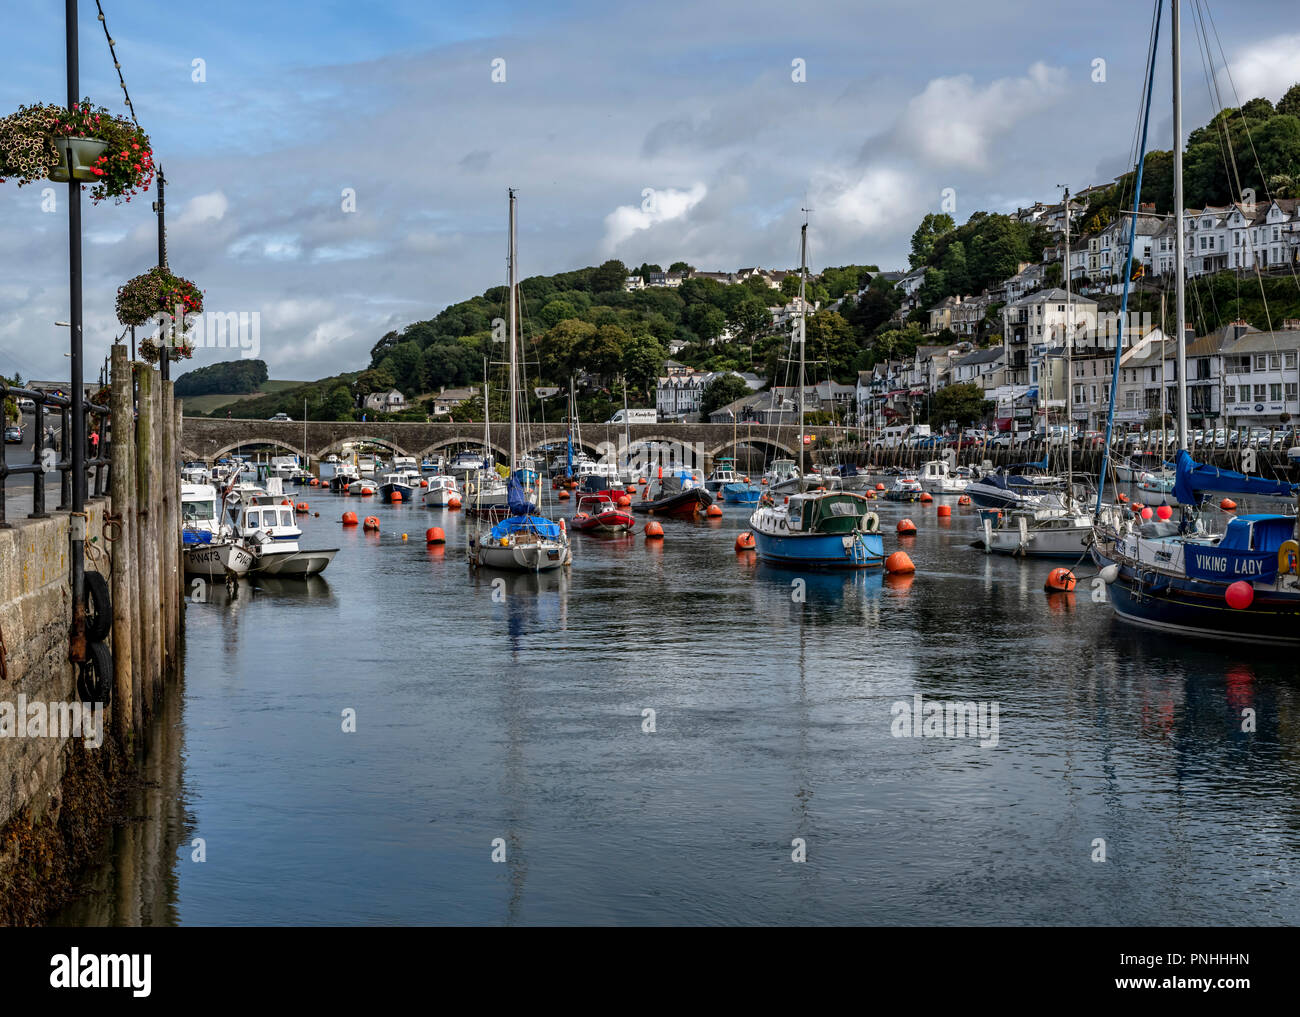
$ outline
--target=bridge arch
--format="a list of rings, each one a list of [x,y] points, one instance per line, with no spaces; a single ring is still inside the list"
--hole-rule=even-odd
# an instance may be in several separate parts
[[[360,435],[349,435],[324,446],[315,454],[316,458],[321,459],[330,454],[339,453],[345,445],[364,443],[379,445],[399,455],[407,456],[411,454],[403,447],[388,439],[374,436]]]
[[[302,449],[278,438],[270,437],[250,437],[228,444],[214,452],[209,458],[214,462],[234,451],[247,446],[258,445],[268,445],[283,449],[296,456],[301,460],[304,454]],[[198,455],[193,458],[203,458]]]
[[[715,460],[730,449],[735,449],[741,446],[748,446],[756,448],[760,451],[767,450],[764,454],[765,460],[769,461],[774,458],[783,458],[798,459],[798,448],[771,438],[760,436],[748,436],[729,439],[713,448],[707,453],[711,460]]]
[[[532,441],[523,450],[528,453],[539,452],[543,446],[564,446],[567,439],[565,435],[558,438],[543,438]],[[575,452],[579,450],[588,452],[592,458],[598,458],[601,453],[600,442],[585,438],[581,439],[575,437],[574,442]],[[620,446],[620,442],[614,442],[616,449]]]
[[[468,437],[449,437],[437,441],[423,448],[418,454],[418,458],[423,458],[446,449],[457,448],[476,450],[483,448],[483,442],[480,436],[476,439]],[[500,462],[508,457],[508,450],[500,447],[494,443],[490,442],[487,447],[491,450]]]

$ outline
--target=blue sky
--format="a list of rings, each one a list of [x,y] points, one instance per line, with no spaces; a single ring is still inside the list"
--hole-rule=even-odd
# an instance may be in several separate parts
[[[813,267],[852,262],[902,266],[915,223],[953,187],[960,220],[979,208],[1000,212],[1123,172],[1134,124],[1151,6],[1105,0],[1086,6],[1004,1],[893,3],[536,4],[153,2],[103,1],[132,98],[168,176],[169,262],[204,289],[209,310],[260,312],[262,353],[276,378],[306,378],[362,367],[380,335],[504,281],[506,187],[520,189],[520,271],[544,275],[618,257],[630,264],[686,260],[703,270],[796,264],[799,207],[810,204]],[[66,209],[42,213],[40,186],[19,188],[0,185],[0,370],[45,379],[66,372],[66,333],[52,324],[67,317]],[[94,364],[120,330],[112,317],[116,286],[152,265],[156,247],[150,195],[129,205],[85,207],[87,357]],[[1276,99],[1300,74],[1300,18],[1291,2],[1218,2],[1211,9],[1239,91]],[[9,0],[0,44],[0,110],[64,97],[62,4]],[[81,0],[82,92],[118,111],[121,96],[92,0]],[[1204,121],[1209,107],[1190,17],[1185,17],[1188,129]],[[1160,68],[1152,144],[1169,147],[1167,63]],[[1106,81],[1091,81],[1095,58],[1106,60]],[[356,212],[341,210],[344,188],[356,193]],[[794,59],[806,62],[806,81],[792,81]],[[496,59],[505,60],[505,82],[491,81]],[[224,358],[218,351],[200,351],[196,364]],[[205,81],[192,80],[195,59],[204,61]]]

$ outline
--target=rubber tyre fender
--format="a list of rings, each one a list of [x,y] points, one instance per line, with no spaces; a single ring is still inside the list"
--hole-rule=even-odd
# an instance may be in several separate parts
[[[101,641],[105,639],[111,630],[113,621],[109,584],[102,574],[96,571],[87,571],[84,575],[84,591],[86,626],[86,635],[88,640]]]
[[[105,643],[97,641],[87,643],[87,661],[78,664],[77,691],[83,703],[102,703],[107,706],[111,701],[114,684],[114,665],[111,651]]]

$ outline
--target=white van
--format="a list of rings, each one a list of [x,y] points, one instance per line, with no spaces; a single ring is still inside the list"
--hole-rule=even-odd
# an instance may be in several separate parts
[[[625,422],[632,424],[657,424],[657,411],[653,409],[620,409],[605,423],[610,424],[621,424]]]
[[[880,433],[872,442],[872,449],[893,449],[907,444],[910,439],[926,437],[930,436],[932,430],[928,424],[918,424],[914,425],[895,425],[882,428]]]

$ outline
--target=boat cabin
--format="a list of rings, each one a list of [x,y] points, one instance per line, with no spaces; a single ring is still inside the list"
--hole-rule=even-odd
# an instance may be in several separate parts
[[[793,533],[850,534],[860,528],[861,519],[869,507],[861,496],[849,493],[830,493],[826,494],[806,494],[789,496],[786,529]]]

